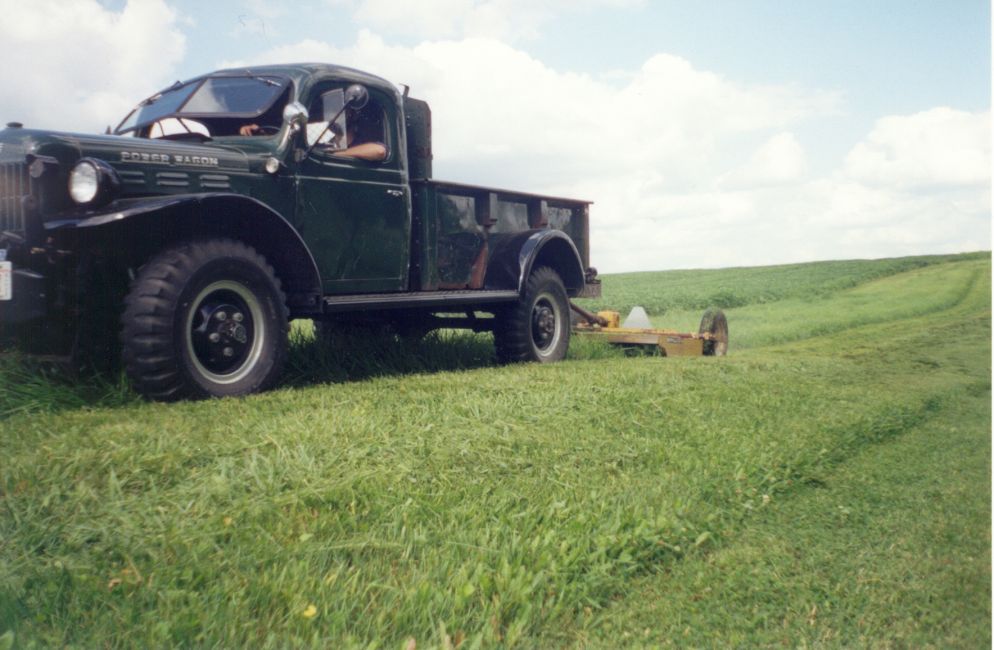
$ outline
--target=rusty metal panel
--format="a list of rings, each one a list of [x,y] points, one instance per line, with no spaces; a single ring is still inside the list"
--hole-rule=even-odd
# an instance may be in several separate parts
[[[659,340],[659,346],[664,352],[666,356],[703,356],[703,340],[696,338],[687,338],[678,336],[660,335]]]
[[[601,284],[598,280],[597,282],[587,282],[582,292],[576,297],[581,298],[600,298],[602,295]]]
[[[547,201],[538,199],[533,199],[527,202],[528,208],[528,215],[529,227],[535,229],[542,229],[549,227],[548,210],[548,205]]]
[[[660,344],[660,336],[656,334],[632,331],[630,332],[616,332],[604,331],[603,335],[610,343],[617,344],[643,345],[654,346]]]
[[[641,329],[593,326],[581,323],[574,327],[575,332],[581,335],[604,339],[609,343],[616,345],[621,345],[657,347],[666,356],[702,356],[704,352],[704,337],[690,333],[685,333],[669,330]]]

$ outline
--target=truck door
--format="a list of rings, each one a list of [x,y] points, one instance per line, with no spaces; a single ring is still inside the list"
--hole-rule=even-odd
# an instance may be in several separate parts
[[[410,249],[411,199],[403,164],[396,110],[388,98],[370,88],[370,99],[360,112],[345,112],[298,166],[298,184],[296,225],[315,258],[322,277],[324,292],[331,294],[402,291],[407,289]],[[315,138],[342,105],[343,90],[341,86],[322,90],[310,108],[311,121],[309,138]],[[357,127],[370,142],[376,137],[386,148],[385,160],[373,161],[335,154],[357,136]]]

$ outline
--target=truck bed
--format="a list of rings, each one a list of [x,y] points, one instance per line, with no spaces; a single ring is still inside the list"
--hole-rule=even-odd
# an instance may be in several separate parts
[[[577,247],[584,269],[589,268],[589,201],[578,200],[426,179],[411,181],[413,205],[413,258],[412,289],[424,291],[455,290],[477,290],[482,288],[492,244],[499,238],[531,230],[556,229],[566,233]]]

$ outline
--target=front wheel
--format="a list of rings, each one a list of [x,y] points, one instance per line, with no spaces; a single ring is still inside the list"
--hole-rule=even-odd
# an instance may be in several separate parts
[[[271,387],[281,372],[287,349],[288,320],[284,297],[271,267],[254,249],[234,240],[219,239],[186,244],[160,253],[141,269],[127,296],[123,318],[122,344],[126,371],[138,391],[151,399],[164,400],[245,395]]]
[[[570,336],[570,311],[568,297],[560,276],[550,267],[539,267],[529,276],[522,299],[497,315],[497,325],[494,332],[496,350],[499,362],[535,361],[544,363],[562,360],[567,353]]]

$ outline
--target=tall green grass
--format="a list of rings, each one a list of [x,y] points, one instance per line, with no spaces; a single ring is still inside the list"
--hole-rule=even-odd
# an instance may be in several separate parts
[[[978,282],[982,283],[988,267],[985,261],[968,259],[948,262],[942,266],[943,283],[932,281],[936,276],[932,267],[920,268],[880,279],[873,279],[851,289],[834,293],[830,299],[807,296],[786,298],[777,302],[758,302],[727,311],[730,333],[729,347],[732,353],[750,348],[782,344],[840,332],[875,323],[893,323],[896,328],[901,327],[901,321],[951,308],[961,302]],[[654,326],[696,332],[701,316],[699,310],[673,310],[663,316],[651,315]]]
[[[592,347],[573,360],[550,366],[492,367],[487,336],[428,340],[413,350],[320,347],[298,329],[287,387],[253,398],[169,405],[137,403],[123,390],[82,409],[66,399],[27,414],[8,408],[0,433],[0,634],[26,646],[400,647],[413,637],[421,647],[535,646],[553,630],[568,629],[615,601],[634,580],[729,544],[757,513],[873,445],[890,440],[938,415],[959,392],[990,390],[990,261],[983,256],[897,274],[865,272],[865,279],[892,276],[808,301],[785,298],[750,318],[748,308],[728,310],[732,333],[752,349],[720,359],[624,358]],[[739,269],[721,281],[736,286]]]
[[[626,313],[635,305],[644,306],[650,315],[663,316],[672,311],[689,311],[698,313],[711,306],[727,310],[750,305],[774,303],[785,299],[817,300],[876,279],[951,261],[990,260],[989,251],[957,255],[920,256],[874,260],[851,260],[756,267],[631,273],[608,275],[603,278],[602,298],[584,301],[585,305],[596,310],[611,309]]]
[[[872,446],[785,497],[762,506],[728,542],[630,582],[624,598],[573,623],[547,628],[540,643],[546,647],[791,647],[970,648],[990,646],[990,524],[990,391],[969,389],[950,397],[940,413],[883,444]]]

